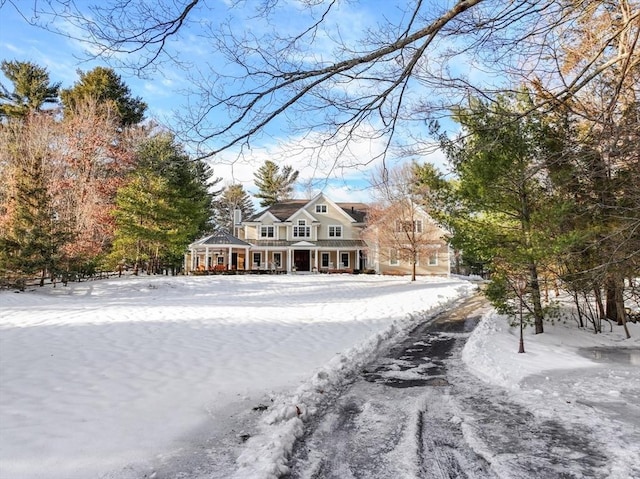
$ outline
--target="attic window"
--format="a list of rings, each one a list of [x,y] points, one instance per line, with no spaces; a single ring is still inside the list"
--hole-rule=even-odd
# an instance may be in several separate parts
[[[327,205],[325,204],[317,204],[315,207],[315,212],[318,213],[327,213]]]

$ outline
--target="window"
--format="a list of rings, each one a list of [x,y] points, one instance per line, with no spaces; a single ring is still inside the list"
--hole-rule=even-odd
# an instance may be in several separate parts
[[[260,237],[263,238],[274,238],[275,236],[275,230],[274,226],[261,226],[260,229]]]
[[[329,237],[342,237],[342,226],[329,226],[328,229],[328,233]]]
[[[433,252],[429,254],[428,263],[429,266],[437,266],[438,264],[438,256],[437,252]]]
[[[423,224],[422,220],[407,221],[401,220],[396,220],[396,232],[401,233],[399,232],[404,232],[423,233]]]
[[[224,256],[220,255],[221,256],[217,256],[217,265],[224,265]]]
[[[325,268],[329,268],[329,254],[328,252],[324,252],[322,253],[321,254],[321,267]]]
[[[325,204],[317,204],[315,207],[315,212],[318,213],[327,213],[327,205]]]
[[[349,267],[349,253],[341,253],[341,263],[342,267],[347,268]]]
[[[399,252],[397,249],[391,248],[389,251],[389,264],[392,265],[399,265]]]
[[[253,254],[253,265],[257,267],[260,267],[261,263],[261,253],[255,252]]]
[[[274,253],[273,254],[273,261],[274,265],[276,268],[280,268],[282,265],[282,255],[280,252],[276,252]]]
[[[304,237],[305,238],[310,237],[310,226],[306,226],[306,220],[298,220],[298,225],[294,226],[293,229],[293,237],[300,238],[300,237]]]

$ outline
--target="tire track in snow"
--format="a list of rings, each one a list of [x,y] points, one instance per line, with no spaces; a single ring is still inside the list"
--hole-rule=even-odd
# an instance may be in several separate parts
[[[417,327],[406,339],[364,369],[362,377],[353,382],[327,412],[310,425],[305,436],[295,449],[290,463],[291,471],[283,477],[290,479],[325,479],[450,478],[492,478],[485,461],[465,444],[462,431],[448,396],[449,386],[445,376],[446,368],[443,360],[460,349],[459,340],[465,335],[455,334],[443,334],[439,331],[471,330],[473,322],[467,319],[468,311],[477,309],[479,304],[476,297],[467,302],[461,313],[461,320],[449,315],[447,321],[436,326],[430,321]]]

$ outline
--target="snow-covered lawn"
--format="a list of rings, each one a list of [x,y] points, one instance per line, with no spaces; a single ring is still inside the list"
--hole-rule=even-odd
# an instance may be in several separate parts
[[[435,278],[410,283],[407,278],[353,275],[291,275],[279,276],[130,277],[43,288],[24,293],[0,292],[0,478],[113,478],[153,476],[154,466],[209,438],[240,435],[242,426],[230,417],[277,396],[304,391],[306,386],[333,388],[347,372],[370,357],[383,342],[419,320],[420,315],[471,291],[475,287],[464,280]],[[291,432],[285,431],[284,443],[267,442],[267,450],[256,452],[265,471],[282,460]],[[214,466],[220,477],[228,477],[234,453],[223,454],[228,463]],[[272,408],[275,416],[304,413],[283,405]]]
[[[24,293],[0,292],[0,477],[10,479],[64,479],[213,478],[263,479],[280,471],[295,438],[317,406],[340,390],[341,382],[416,323],[475,290],[475,285],[462,279],[420,278],[415,284],[402,277],[334,275],[289,275],[281,276],[129,277],[38,289]],[[570,324],[545,325],[546,334],[536,336],[526,329],[525,354],[517,354],[518,331],[507,327],[505,318],[489,313],[470,337],[462,356],[469,369],[485,381],[502,386],[537,415],[561,418],[601,430],[602,448],[615,456],[611,472],[621,479],[640,467],[640,325],[630,324],[632,340],[624,340],[621,329],[595,336]],[[465,438],[472,446],[475,441],[470,427]]]
[[[592,330],[578,329],[573,319],[552,324],[545,323],[545,334],[535,335],[529,330],[525,330],[525,354],[518,354],[519,327],[509,328],[507,318],[490,312],[484,317],[467,342],[463,351],[463,360],[470,371],[485,381],[507,389],[511,398],[522,404],[538,418],[563,421],[570,428],[582,428],[596,435],[599,451],[606,459],[605,477],[609,479],[640,478],[640,324],[628,324],[632,338],[626,340],[622,326],[603,325],[603,334],[593,334]],[[479,447],[477,451],[493,464],[501,461]],[[466,438],[473,448],[475,440],[470,431]],[[575,459],[565,457],[558,460],[570,461]]]

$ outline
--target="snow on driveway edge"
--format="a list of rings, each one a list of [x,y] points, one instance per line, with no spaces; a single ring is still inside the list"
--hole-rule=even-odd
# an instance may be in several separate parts
[[[296,440],[304,434],[305,424],[326,404],[338,395],[342,387],[370,361],[397,342],[419,323],[430,320],[443,311],[453,306],[473,293],[477,287],[470,282],[465,288],[459,288],[460,295],[426,310],[407,315],[404,319],[394,321],[386,328],[368,339],[336,356],[291,394],[281,395],[275,398],[269,412],[262,417],[258,425],[258,433],[248,439],[245,447],[237,459],[238,468],[232,479],[276,479],[289,471],[287,463]]]

